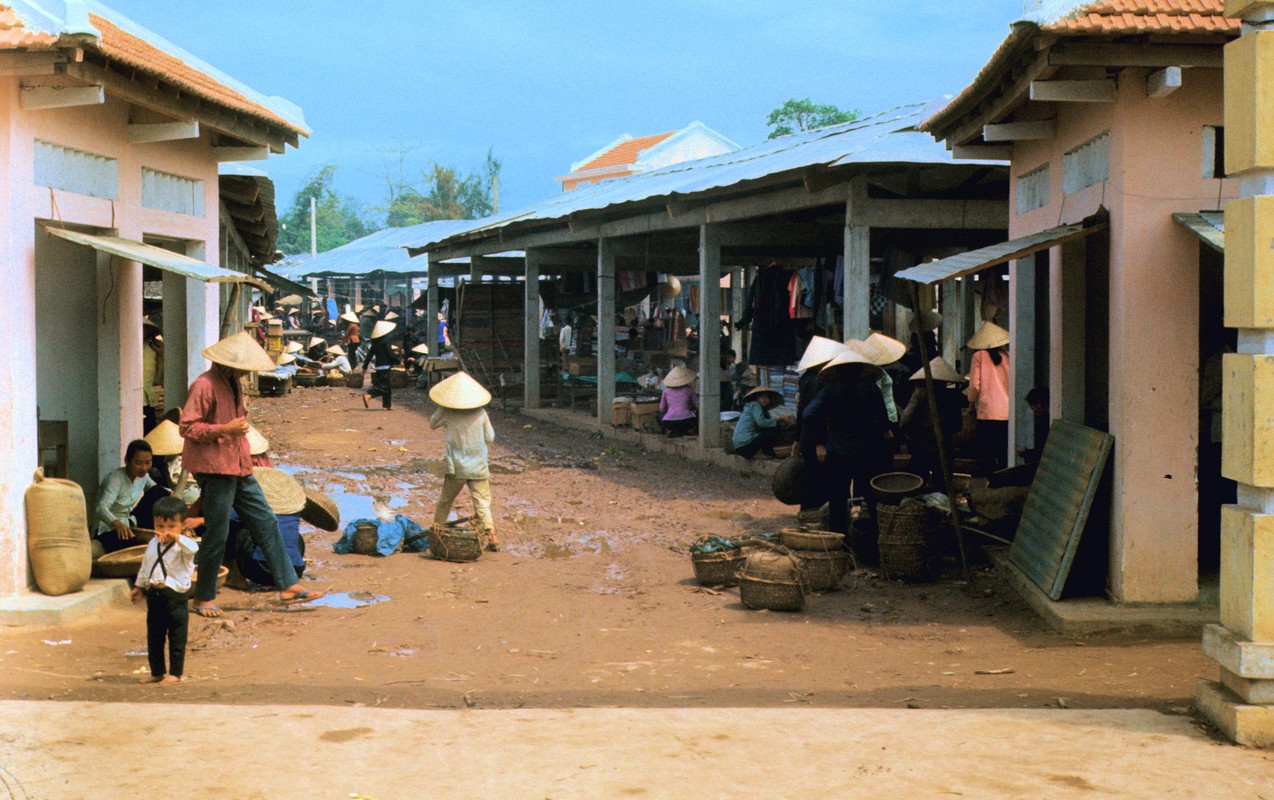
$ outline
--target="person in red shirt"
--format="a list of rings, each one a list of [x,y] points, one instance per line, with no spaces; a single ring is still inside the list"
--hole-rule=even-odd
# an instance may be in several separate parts
[[[182,454],[184,468],[193,474],[200,487],[205,530],[197,558],[199,570],[195,588],[195,612],[206,617],[222,617],[222,611],[216,603],[217,575],[224,558],[231,508],[235,510],[262,551],[277,586],[284,587],[278,597],[284,602],[322,598],[323,592],[302,587],[288,556],[275,518],[255,477],[247,435],[249,428],[240,380],[247,372],[274,370],[274,360],[246,333],[238,333],[205,349],[202,354],[214,364],[191,384],[178,426],[185,441]]]

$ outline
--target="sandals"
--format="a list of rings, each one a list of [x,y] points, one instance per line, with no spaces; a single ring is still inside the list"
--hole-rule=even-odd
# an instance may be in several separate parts
[[[324,591],[313,589],[306,589],[294,596],[289,598],[279,597],[280,601],[285,604],[292,604],[320,599],[326,595]]]
[[[192,610],[201,617],[210,618],[219,618],[224,616],[224,612],[219,605],[214,604],[212,605],[196,605],[192,607]]]

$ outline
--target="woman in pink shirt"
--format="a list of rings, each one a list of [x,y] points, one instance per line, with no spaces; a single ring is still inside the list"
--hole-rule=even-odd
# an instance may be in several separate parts
[[[696,373],[682,366],[676,366],[663,379],[664,388],[660,400],[661,425],[667,435],[676,436],[695,434],[698,428],[698,396],[692,385],[697,378]]]
[[[967,394],[971,408],[977,419],[975,441],[981,472],[985,474],[1004,467],[1007,458],[1009,409],[1009,363],[1007,348],[1010,338],[1008,331],[987,320],[969,341],[967,346],[975,351],[971,361]]]

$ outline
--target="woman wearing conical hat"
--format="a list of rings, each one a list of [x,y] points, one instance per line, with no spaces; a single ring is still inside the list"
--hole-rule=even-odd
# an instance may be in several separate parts
[[[396,329],[396,323],[382,320],[376,322],[371,332],[370,345],[363,363],[364,373],[374,361],[375,367],[371,388],[362,396],[365,408],[369,407],[370,400],[376,397],[382,397],[382,410],[392,410],[392,400],[391,370],[399,361],[392,347],[389,335]]]
[[[675,366],[663,379],[664,388],[659,402],[660,423],[666,435],[673,436],[691,435],[697,433],[699,421],[698,417],[699,403],[697,392],[693,389],[693,384],[698,378],[696,373],[682,366]]]
[[[206,528],[197,557],[199,573],[195,588],[195,612],[206,617],[223,616],[216,602],[218,571],[223,562],[229,530],[229,514],[233,507],[263,552],[283,602],[316,599],[324,593],[301,585],[286,552],[278,524],[253,473],[241,377],[250,372],[274,371],[275,363],[248,333],[238,333],[205,349],[202,354],[214,364],[191,384],[180,418],[179,430],[185,441],[182,452],[183,466],[198,479]]]
[[[1011,406],[1009,398],[1009,360],[1007,352],[1010,336],[1008,331],[992,322],[986,321],[966,345],[975,352],[971,361],[967,394],[970,409],[976,414],[975,443],[982,475],[1004,467],[1007,459],[1009,413]]]
[[[491,495],[489,479],[488,446],[494,439],[494,432],[484,407],[491,401],[491,394],[467,373],[459,371],[434,386],[428,396],[439,408],[430,418],[431,429],[445,428],[444,482],[435,511],[434,525],[445,525],[453,504],[461,489],[468,488],[480,529],[488,550],[497,551],[500,546],[491,511]]]

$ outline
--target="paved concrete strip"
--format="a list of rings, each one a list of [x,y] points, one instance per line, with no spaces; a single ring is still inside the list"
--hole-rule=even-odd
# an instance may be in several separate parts
[[[312,800],[360,795],[381,800],[426,797],[541,798],[828,797],[1111,798],[1274,798],[1274,753],[1220,744],[1199,733],[1191,719],[1147,711],[891,710],[774,709],[425,711],[327,707],[178,705],[0,701],[0,763],[32,799],[201,796]],[[158,700],[169,689],[138,688]]]

